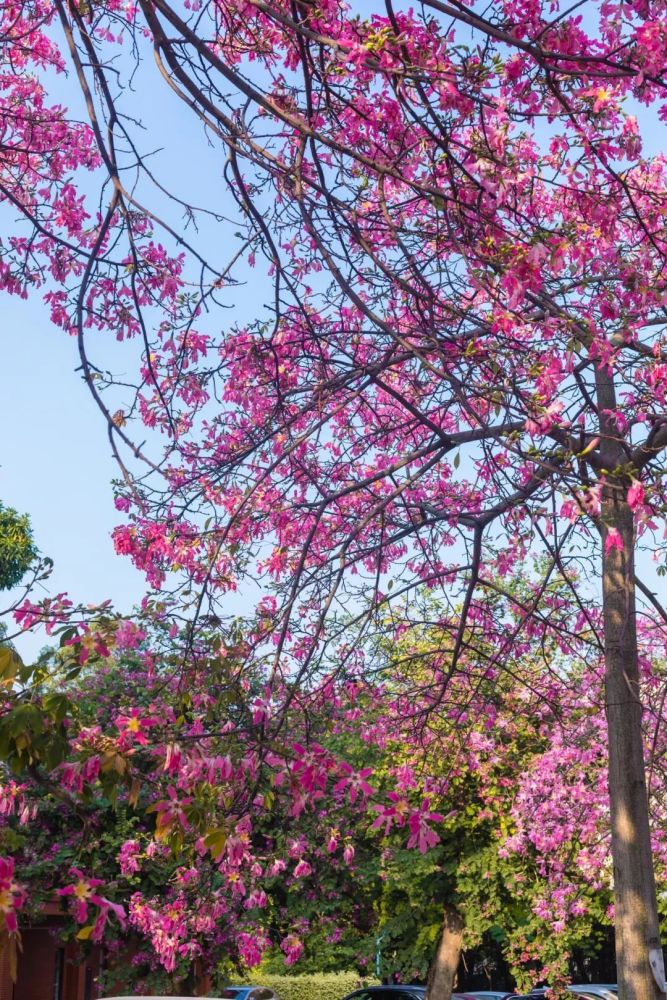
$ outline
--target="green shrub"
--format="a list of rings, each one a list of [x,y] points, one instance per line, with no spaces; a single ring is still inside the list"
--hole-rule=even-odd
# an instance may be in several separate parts
[[[258,971],[249,974],[246,982],[271,988],[281,1000],[341,1000],[347,994],[363,985],[367,985],[375,980],[362,978],[356,971],[348,971],[333,973],[320,973],[293,975],[266,974]]]

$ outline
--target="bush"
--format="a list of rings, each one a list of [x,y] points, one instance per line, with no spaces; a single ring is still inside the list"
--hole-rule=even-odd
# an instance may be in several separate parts
[[[320,973],[293,975],[266,974],[257,971],[250,974],[247,982],[271,988],[281,1000],[341,1000],[347,994],[362,986],[375,981],[363,978],[355,971],[331,973]]]

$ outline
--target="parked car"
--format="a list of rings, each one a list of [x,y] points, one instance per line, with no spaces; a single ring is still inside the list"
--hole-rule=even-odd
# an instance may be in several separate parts
[[[425,1000],[426,987],[422,985],[400,984],[382,985],[364,987],[347,995],[343,1000]],[[472,994],[454,992],[451,1000],[474,1000]]]
[[[618,1000],[618,987],[614,984],[572,984],[567,986],[567,991],[573,994],[582,1000]],[[522,995],[517,995],[513,1000],[544,1000],[548,988],[533,989],[530,993]]]
[[[617,1000],[618,994],[618,988],[616,984],[574,984],[568,986],[568,991],[572,993],[589,997],[600,998],[600,1000]]]
[[[402,984],[395,985],[370,986],[358,990],[346,996],[343,1000],[425,1000],[426,986]],[[456,992],[452,994],[452,1000],[545,1000],[546,987],[533,990],[529,994],[519,995],[507,991],[481,990],[474,990],[463,993]],[[566,988],[580,1000],[618,1000],[616,984],[575,984]],[[233,1000],[245,1000],[245,998],[233,998]]]
[[[275,993],[269,987],[248,985],[250,986],[230,986],[224,989],[218,996],[223,1000],[278,1000]]]
[[[510,992],[504,991],[482,990],[480,991],[474,990],[468,992],[468,995],[478,1000],[507,1000],[514,995]]]
[[[403,984],[364,987],[346,996],[342,1000],[425,1000],[426,986]],[[452,1000],[545,1000],[547,987],[532,990],[529,994],[515,994],[504,991],[483,990],[479,991],[474,990],[463,993],[456,992],[452,994]],[[574,984],[567,987],[567,990],[581,1000],[618,1000],[617,986],[613,984]],[[230,997],[229,1000],[247,1000],[243,997]]]

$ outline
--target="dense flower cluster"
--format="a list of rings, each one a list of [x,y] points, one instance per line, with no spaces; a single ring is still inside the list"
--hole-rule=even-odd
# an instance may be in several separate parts
[[[2,931],[11,935],[16,935],[18,931],[18,914],[27,899],[25,889],[14,880],[14,861],[10,858],[0,858],[0,912],[2,916]]]

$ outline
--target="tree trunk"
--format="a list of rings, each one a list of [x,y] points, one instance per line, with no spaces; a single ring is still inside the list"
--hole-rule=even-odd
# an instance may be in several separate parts
[[[455,983],[456,975],[460,959],[464,924],[462,917],[454,907],[446,905],[444,909],[442,929],[436,952],[429,969],[426,988],[426,1000],[450,1000]]]
[[[627,459],[611,414],[617,408],[611,377],[599,371],[598,386],[602,436],[600,452],[603,480],[601,504],[605,673],[605,692],[609,761],[608,769],[614,881],[615,935],[619,1000],[655,1000],[663,994],[655,979],[664,979],[652,854],[642,732],[642,709],[640,697],[634,573],[635,532],[632,512],[627,503],[628,478],[620,471]]]

